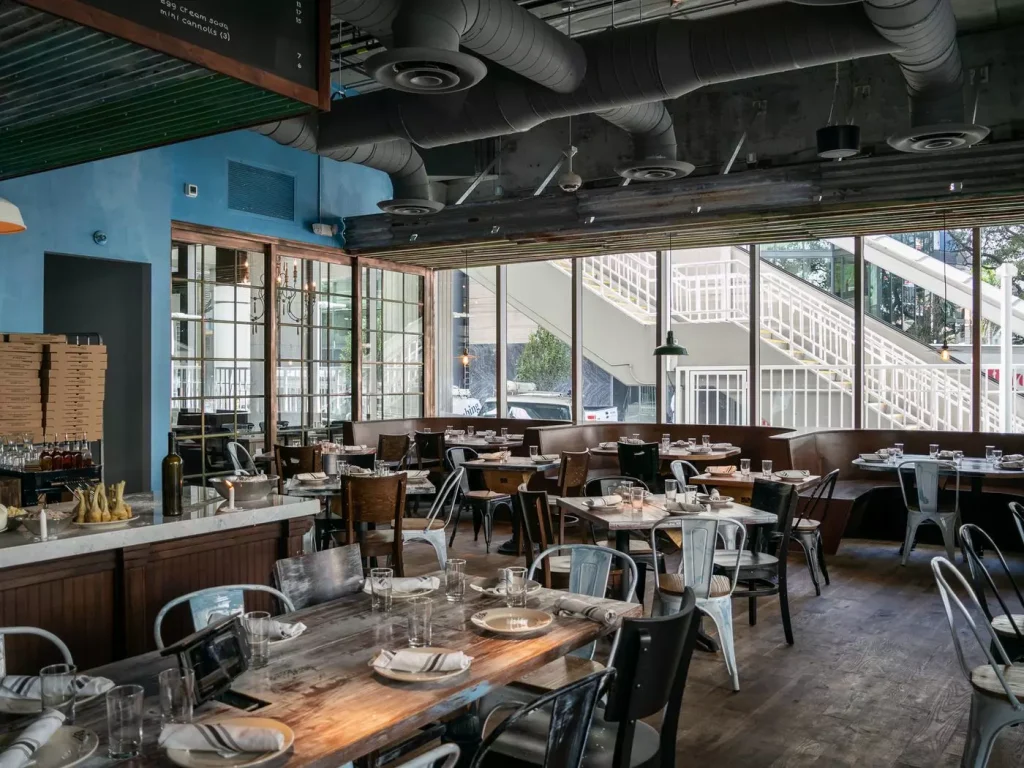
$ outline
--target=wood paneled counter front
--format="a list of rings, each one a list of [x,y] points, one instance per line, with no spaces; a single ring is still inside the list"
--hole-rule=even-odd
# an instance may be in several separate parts
[[[274,561],[301,553],[303,538],[320,506],[316,501],[273,495],[259,501],[237,505],[239,510],[227,512],[225,503],[210,489],[186,487],[184,515],[164,520],[158,501],[150,494],[125,497],[138,520],[123,530],[84,532],[72,525],[50,541],[38,542],[23,528],[0,533],[0,626],[35,626],[54,632],[68,645],[80,670],[155,649],[153,623],[160,608],[175,597],[206,587],[242,583],[270,584]],[[57,651],[45,641],[15,636],[7,637],[7,673],[36,673],[42,665],[60,660]],[[190,616],[185,605],[173,609],[164,624],[164,638],[169,643],[191,632]],[[247,594],[247,608],[272,610],[269,597]]]

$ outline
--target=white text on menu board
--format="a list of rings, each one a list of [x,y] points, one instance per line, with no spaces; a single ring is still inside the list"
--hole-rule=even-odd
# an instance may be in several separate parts
[[[175,0],[160,0],[160,11],[161,15],[171,20],[196,30],[230,42],[231,37],[228,24],[199,11],[194,10],[186,4]]]

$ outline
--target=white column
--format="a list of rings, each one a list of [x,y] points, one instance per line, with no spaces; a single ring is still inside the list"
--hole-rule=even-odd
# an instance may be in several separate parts
[[[1000,425],[1003,432],[1012,432],[1013,403],[1013,336],[1012,329],[1013,313],[1012,309],[1013,299],[1013,277],[1016,273],[1016,266],[1004,262],[996,270],[997,276],[1001,279],[1002,299],[1002,322],[1001,367],[999,383],[1000,391]],[[982,372],[974,370],[974,376],[978,378]],[[975,290],[980,290],[981,286],[975,286]]]

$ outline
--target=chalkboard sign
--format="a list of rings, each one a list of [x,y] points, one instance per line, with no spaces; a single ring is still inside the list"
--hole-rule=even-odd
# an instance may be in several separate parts
[[[320,68],[321,0],[25,0],[26,4],[189,61],[285,95],[316,104],[322,82]]]

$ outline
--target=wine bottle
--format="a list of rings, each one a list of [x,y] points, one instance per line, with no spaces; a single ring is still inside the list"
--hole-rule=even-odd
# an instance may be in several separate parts
[[[63,454],[61,449],[58,435],[55,432],[54,437],[53,447],[51,455],[51,466],[52,470],[62,470],[65,468]]]
[[[161,465],[162,479],[162,497],[163,515],[168,516],[181,516],[183,511],[183,460],[175,451],[174,438],[173,432],[169,433],[168,453],[163,460]]]

